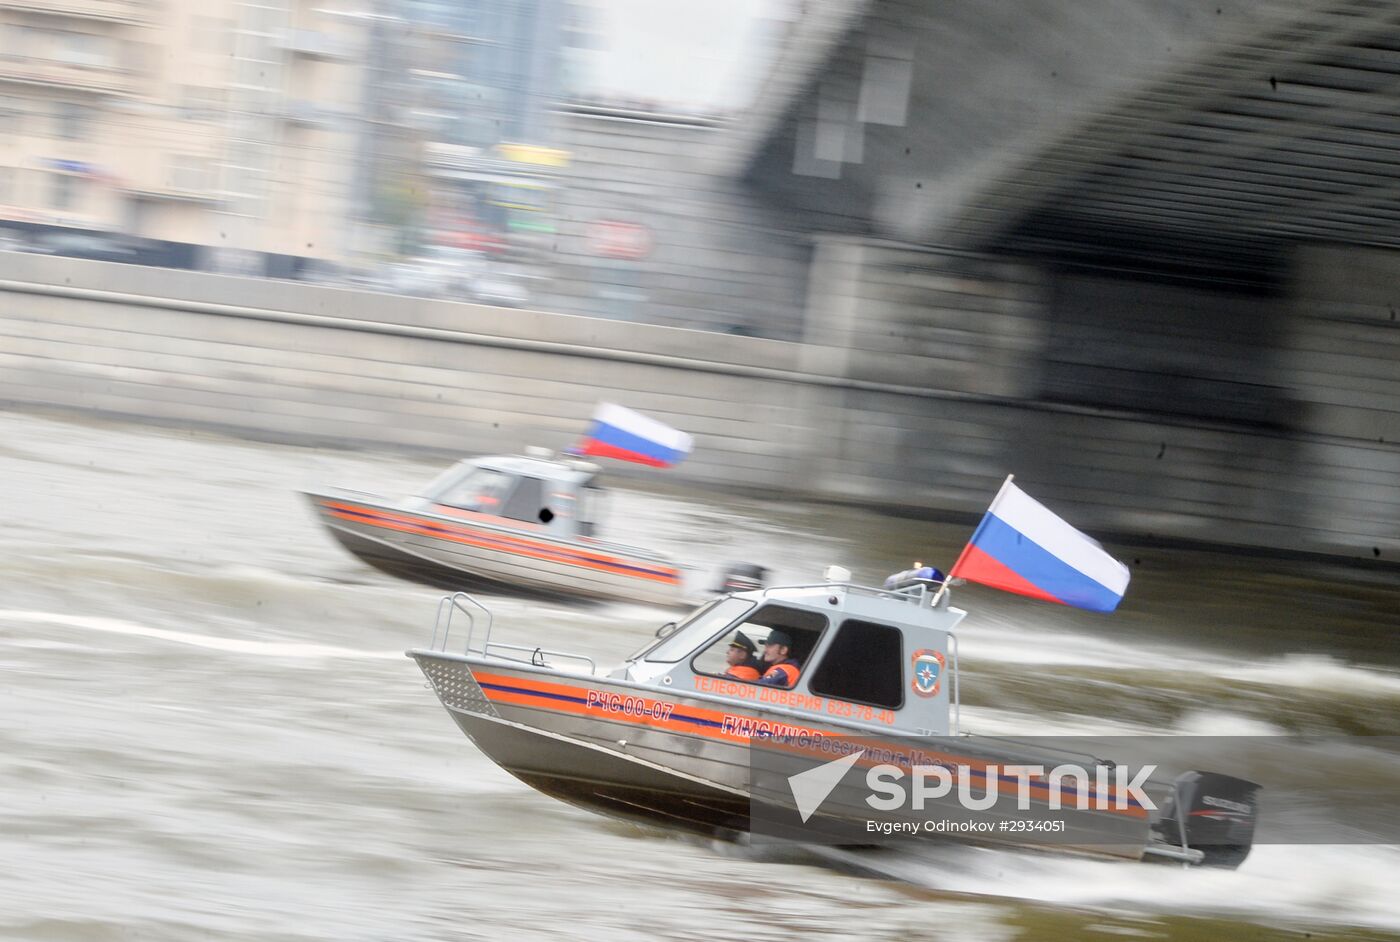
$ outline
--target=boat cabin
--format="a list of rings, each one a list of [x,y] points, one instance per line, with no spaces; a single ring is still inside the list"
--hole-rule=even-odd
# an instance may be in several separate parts
[[[893,732],[923,735],[951,735],[957,732],[958,708],[956,626],[967,613],[949,606],[947,593],[938,594],[936,585],[922,583],[887,591],[835,581],[817,585],[784,587],[729,595],[709,603],[680,623],[663,626],[658,637],[611,674],[618,679],[690,693],[740,700],[758,707],[781,708]],[[733,672],[730,658],[741,658],[751,643],[760,660],[770,637],[784,637],[791,642],[787,656],[794,664],[795,683],[778,683],[777,676],[754,681],[752,672]],[[728,655],[736,641],[740,654]]]
[[[547,449],[531,449],[525,455],[493,456],[460,461],[431,482],[412,502],[411,509],[473,519],[484,517],[497,518],[495,522],[547,532],[551,536],[567,539],[595,537],[605,492],[597,480],[600,466],[586,461],[555,459]]]

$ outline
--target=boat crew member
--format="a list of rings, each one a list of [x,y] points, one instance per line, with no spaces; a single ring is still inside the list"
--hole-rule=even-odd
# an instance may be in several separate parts
[[[789,688],[795,685],[801,673],[800,663],[790,656],[793,640],[784,632],[776,629],[770,632],[765,642],[763,659],[765,670],[759,681],[760,684]]]
[[[757,647],[754,641],[741,632],[736,632],[735,636],[726,649],[725,658],[728,667],[723,676],[749,682],[758,681],[761,677],[763,666],[756,656]]]

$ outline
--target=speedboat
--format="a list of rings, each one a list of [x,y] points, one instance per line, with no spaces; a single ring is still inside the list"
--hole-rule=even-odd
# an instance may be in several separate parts
[[[343,547],[368,564],[401,577],[447,587],[482,581],[547,594],[621,599],[676,607],[687,603],[682,567],[665,554],[597,539],[596,533],[604,499],[597,463],[555,456],[549,450],[531,448],[523,455],[492,456],[461,461],[432,481],[420,495],[396,499],[338,488],[304,493],[324,526]]]
[[[750,839],[759,831],[760,806],[788,803],[808,822],[796,775],[774,786],[760,775],[754,750],[769,745],[811,747],[822,758],[812,768],[857,765],[883,742],[917,746],[889,751],[897,776],[943,766],[955,777],[981,777],[983,789],[1017,791],[995,769],[1027,768],[1025,790],[1032,812],[1046,818],[1058,763],[1083,762],[1083,753],[1052,754],[1044,745],[961,732],[957,634],[966,612],[953,606],[947,581],[913,578],[882,589],[855,584],[847,571],[831,566],[819,582],[730,593],[703,605],[679,623],[668,623],[644,647],[614,669],[604,670],[586,655],[499,640],[489,609],[461,592],[441,600],[430,647],[409,651],[456,725],[494,762],[540,792],[596,812],[721,838]],[[1121,781],[1074,782],[1087,799],[1049,817],[1069,821],[1058,841],[1048,842],[1029,829],[1007,828],[1000,810],[969,810],[950,789],[911,819],[909,809],[876,811],[871,803],[836,802],[829,814],[868,830],[872,819],[889,829],[936,813],[965,823],[951,839],[1096,856],[1234,868],[1252,845],[1258,785],[1225,775],[1188,770],[1171,781],[1147,781],[1135,794],[1157,796],[1157,801],[1137,801]],[[763,675],[734,673],[731,665],[761,647],[769,658]],[[859,750],[830,748],[845,743],[860,743]]]

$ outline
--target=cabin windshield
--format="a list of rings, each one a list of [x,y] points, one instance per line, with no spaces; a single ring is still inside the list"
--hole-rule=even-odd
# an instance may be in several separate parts
[[[659,643],[633,658],[659,663],[673,663],[679,661],[699,648],[754,607],[754,602],[731,597],[718,600],[699,610]]]
[[[501,514],[517,482],[516,476],[497,470],[478,466],[454,484],[450,484],[440,493],[431,495],[431,499],[440,504],[461,509],[491,514]]]
[[[420,491],[419,495],[431,500],[436,500],[440,494],[466,475],[477,466],[476,460],[467,460],[456,463],[439,474]]]

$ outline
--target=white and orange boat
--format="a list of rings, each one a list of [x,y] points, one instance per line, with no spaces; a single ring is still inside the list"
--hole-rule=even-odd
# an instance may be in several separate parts
[[[957,826],[958,839],[980,844],[1233,869],[1245,861],[1253,841],[1259,785],[1227,775],[1189,770],[1172,781],[1145,780],[1138,800],[1095,774],[1064,790],[1055,784],[1063,763],[1082,764],[1083,752],[1065,752],[1062,744],[970,735],[961,730],[956,628],[966,615],[936,583],[916,579],[885,590],[851,583],[849,572],[833,566],[819,583],[731,593],[662,628],[657,637],[613,670],[602,669],[590,656],[501,641],[489,609],[460,592],[441,600],[431,646],[409,651],[456,725],[494,762],[544,794],[603,814],[730,840],[762,832],[807,839],[795,820],[775,833],[770,822],[793,806],[809,824],[795,780],[884,751],[898,774],[955,768],[960,790],[930,793],[930,803],[890,808],[829,780],[820,821],[824,835],[833,826],[860,839],[875,824],[943,840],[927,826],[931,817]],[[797,667],[777,685],[731,673],[727,654],[744,637],[760,647],[783,645]],[[752,749],[793,750],[822,764],[787,779],[766,776]],[[1025,771],[1022,811],[1006,812],[1006,803],[1022,784],[1007,773]],[[961,805],[962,778],[992,801]]]
[[[685,605],[684,568],[664,554],[596,538],[604,497],[597,463],[555,456],[546,449],[528,449],[525,455],[493,456],[461,461],[436,479],[419,495],[395,499],[340,488],[305,493],[323,524],[341,545],[366,563],[404,578],[456,588],[482,581],[547,594],[620,599],[663,605]]]

